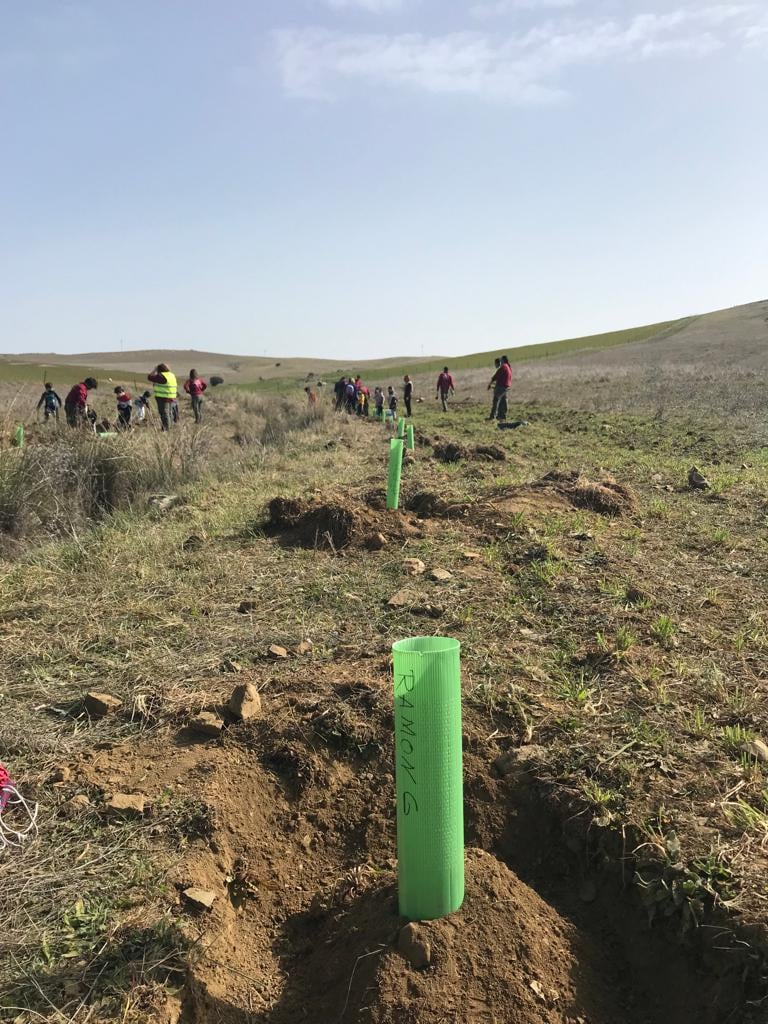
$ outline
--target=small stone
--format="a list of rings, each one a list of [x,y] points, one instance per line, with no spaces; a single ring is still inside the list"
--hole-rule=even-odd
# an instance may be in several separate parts
[[[430,578],[435,581],[440,582],[448,582],[453,578],[453,574],[448,570],[441,568],[435,568],[430,573]]]
[[[365,547],[369,550],[375,551],[380,550],[387,546],[387,539],[382,533],[378,532],[368,536],[365,542]]]
[[[258,716],[261,711],[262,705],[260,693],[252,683],[242,683],[235,687],[228,703],[228,709],[239,720],[246,721]]]
[[[238,607],[238,612],[242,614],[247,614],[259,607],[259,602],[255,600],[242,600]]]
[[[101,718],[118,711],[122,706],[122,701],[118,698],[109,694],[97,692],[89,692],[84,697],[83,702],[86,712],[93,718]]]
[[[398,949],[411,966],[418,970],[428,967],[431,961],[431,944],[417,924],[409,923],[400,930],[398,938]]]
[[[50,782],[55,785],[61,785],[70,781],[72,776],[72,772],[70,768],[66,766],[60,766],[53,769],[49,777]]]
[[[242,672],[243,668],[242,664],[235,660],[226,658],[221,662],[221,671],[227,673],[238,673]]]
[[[411,576],[416,576],[422,574],[426,571],[426,566],[424,562],[417,558],[407,558],[403,560],[402,566],[405,572]]]
[[[415,615],[435,619],[441,618],[445,613],[445,609],[442,605],[422,604],[416,604],[411,607],[410,611]]]
[[[195,887],[191,887],[183,890],[183,895],[188,902],[194,907],[199,910],[210,910],[216,899],[216,893],[205,889]]]
[[[313,649],[313,643],[308,640],[302,640],[295,648],[293,653],[297,656],[303,656],[309,654]]]
[[[414,594],[409,590],[404,588],[395,593],[387,602],[388,607],[393,608],[401,608],[406,607],[414,601]]]
[[[765,763],[768,763],[768,745],[760,737],[756,737],[744,743],[743,750],[748,754]]]
[[[85,794],[77,794],[65,802],[61,807],[61,812],[66,816],[72,818],[79,816],[89,810],[92,806],[90,801]]]
[[[657,484],[661,484],[663,481],[663,477],[661,473],[654,473],[651,477],[651,482]]]
[[[465,560],[472,561],[478,560],[482,557],[480,552],[467,550],[462,552],[462,556]]]
[[[203,736],[215,738],[220,736],[224,725],[223,721],[217,714],[210,712],[202,712],[189,721],[189,728],[194,732]]]
[[[545,1001],[544,991],[541,985],[536,979],[529,982],[529,987],[534,993],[542,1002]]]
[[[284,647],[273,643],[268,649],[267,653],[269,657],[276,660],[288,658],[289,654],[288,650]]]
[[[145,812],[145,797],[140,794],[131,794],[117,793],[104,803],[108,815],[112,817],[133,818],[139,818],[143,816]]]

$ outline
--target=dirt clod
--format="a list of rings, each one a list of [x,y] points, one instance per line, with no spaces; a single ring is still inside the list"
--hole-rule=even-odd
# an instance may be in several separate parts
[[[416,595],[407,588],[403,588],[390,597],[386,605],[391,608],[403,608],[413,604],[416,599]]]
[[[183,891],[183,895],[188,902],[197,910],[211,910],[216,899],[216,893],[211,891],[196,887],[189,887]]]
[[[92,808],[92,804],[85,794],[76,794],[64,803],[61,808],[61,812],[66,816],[70,818],[76,818],[85,813]]]
[[[288,658],[289,654],[288,650],[282,646],[277,644],[273,644],[268,647],[267,653],[270,658],[274,660],[279,660]]]
[[[434,458],[441,462],[448,463],[454,463],[470,457],[470,450],[466,447],[458,442],[439,442],[434,445],[433,450]]]
[[[313,649],[313,643],[308,640],[302,640],[295,648],[293,653],[297,656],[303,656],[309,654]]]
[[[430,577],[433,581],[440,582],[447,582],[453,579],[453,574],[447,569],[437,567],[430,571]]]
[[[189,727],[193,732],[201,736],[212,738],[220,737],[225,722],[216,714],[212,712],[202,712],[190,720]]]
[[[400,930],[398,937],[398,950],[414,969],[423,969],[428,967],[431,961],[432,952],[429,940],[421,927],[415,923],[409,923]]]
[[[415,576],[423,574],[426,569],[425,563],[421,559],[415,558],[407,558],[403,560],[402,567],[407,574],[411,576]]]
[[[382,532],[377,532],[370,535],[364,542],[364,547],[372,551],[376,551],[381,550],[387,546],[387,539]]]
[[[261,713],[262,705],[261,697],[256,687],[251,683],[242,683],[235,687],[228,703],[228,709],[233,716],[242,721],[246,721],[256,717]]]
[[[144,815],[146,808],[146,801],[144,796],[140,794],[136,794],[116,793],[105,802],[105,810],[109,817],[130,818],[139,818]]]
[[[501,447],[497,445],[478,445],[473,448],[472,453],[476,458],[488,461],[506,461],[507,457],[506,451]]]
[[[118,698],[112,695],[93,691],[86,694],[83,701],[84,708],[91,718],[102,718],[110,714],[118,711],[122,706],[122,701]]]
[[[65,784],[71,780],[72,776],[72,772],[70,768],[66,766],[58,766],[52,770],[49,776],[49,782],[57,786]]]

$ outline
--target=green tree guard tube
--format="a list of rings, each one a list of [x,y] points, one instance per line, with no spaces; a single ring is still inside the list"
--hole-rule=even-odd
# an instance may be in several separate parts
[[[24,426],[20,423],[16,428],[13,439],[14,446],[20,448],[24,446],[25,436]]]
[[[404,444],[402,440],[393,438],[390,442],[390,451],[387,492],[387,509],[398,509],[399,505],[402,465],[404,450]]]
[[[405,432],[405,420],[401,416],[398,420],[397,429],[397,435],[400,439],[404,438]]]
[[[407,449],[412,451],[415,450],[415,444],[414,429],[413,425],[408,425],[407,429],[406,440],[406,445]]]
[[[460,643],[455,639],[443,637],[416,637],[393,644],[397,813],[399,913],[410,920],[436,919],[458,910],[464,900],[464,855]]]

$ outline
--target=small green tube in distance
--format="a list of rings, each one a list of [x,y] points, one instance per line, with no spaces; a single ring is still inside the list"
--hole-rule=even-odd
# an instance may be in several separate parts
[[[399,641],[393,644],[399,913],[410,920],[430,920],[458,911],[464,899],[464,851],[460,644],[456,639],[444,637],[418,637]]]
[[[402,464],[404,451],[404,444],[402,439],[392,438],[390,442],[390,451],[387,490],[387,510],[397,510],[399,506]]]
[[[14,433],[13,442],[15,446],[20,448],[24,446],[25,439],[25,435],[24,426],[21,424],[19,424],[16,429]]]
[[[415,450],[415,443],[414,428],[412,424],[408,425],[406,435],[406,445],[407,449],[412,451]]]
[[[398,438],[402,439],[405,435],[405,422],[404,418],[400,417],[397,424],[397,434]]]

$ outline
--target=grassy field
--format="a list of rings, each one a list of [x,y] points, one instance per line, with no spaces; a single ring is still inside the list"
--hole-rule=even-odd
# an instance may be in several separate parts
[[[8,707],[0,732],[4,759],[28,800],[40,803],[36,835],[1,862],[2,999],[9,1020],[162,1022],[446,1021],[508,1019],[534,1024],[590,1019],[591,1024],[732,1024],[765,1020],[768,874],[766,646],[768,455],[753,436],[691,408],[681,417],[592,412],[539,404],[514,407],[527,426],[503,433],[483,422],[483,406],[466,404],[445,415],[417,406],[418,449],[404,471],[403,512],[382,511],[388,439],[379,425],[227,391],[211,398],[208,427],[117,439],[108,456],[133,480],[139,462],[166,470],[127,492],[115,487],[113,508],[83,506],[7,539],[0,571],[0,676]],[[394,946],[398,923],[393,901],[394,831],[389,650],[394,639],[426,632],[456,636],[463,645],[466,832],[469,847],[467,904],[452,925],[424,925],[434,957],[426,972],[407,967]],[[237,683],[252,683],[262,703],[252,720],[238,721],[224,709]],[[269,526],[268,503],[277,496],[302,499],[305,519]],[[88,713],[82,698],[93,690],[122,702],[103,718]],[[203,710],[221,717],[221,731],[206,738],[190,723]],[[197,909],[185,893],[191,886],[213,894],[212,909]],[[694,464],[710,479],[704,492],[687,485]],[[523,955],[517,929],[530,919],[534,931]],[[441,461],[444,442],[457,444],[458,462]],[[140,799],[121,811],[113,800],[124,793]],[[52,439],[39,426],[32,438],[43,449]],[[170,490],[178,498],[164,507],[151,499]],[[406,559],[419,559],[426,570],[412,577]]]
[[[136,375],[141,381],[159,361],[168,361],[179,375],[193,365],[202,373],[224,375],[228,382],[256,390],[289,391],[306,381],[326,376],[334,380],[342,373],[359,371],[372,380],[379,377],[397,380],[417,367],[420,373],[431,374],[439,372],[447,357],[416,357],[408,359],[400,357],[361,361],[349,368],[329,359],[293,359],[277,360],[263,357],[222,355],[215,353],[189,351],[144,350],[124,353],[108,352],[69,357],[30,355],[0,357],[0,380],[19,382],[42,380],[47,361],[53,364],[48,371],[73,382],[86,372],[81,368],[88,363],[88,372],[98,378],[115,377],[122,373],[129,381]],[[591,336],[511,348],[508,353],[511,360],[517,362],[550,358],[590,351],[599,351],[673,333],[690,323],[692,318],[656,324]],[[500,350],[473,354],[448,360],[456,370],[465,370],[490,367]]]

